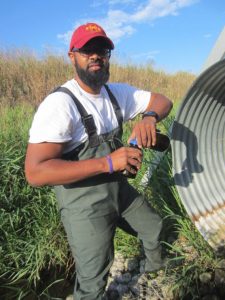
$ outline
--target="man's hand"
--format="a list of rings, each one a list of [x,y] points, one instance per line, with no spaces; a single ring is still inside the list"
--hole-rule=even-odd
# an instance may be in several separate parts
[[[137,142],[139,148],[155,146],[156,144],[156,118],[153,116],[145,116],[142,120],[135,125],[132,132],[130,138],[129,136],[128,143],[132,139],[136,138]],[[169,113],[172,108],[173,104],[167,97],[158,93],[151,93],[151,97],[149,101],[149,103],[145,111],[145,112],[149,112],[151,111],[156,112],[159,118],[157,121],[159,121],[165,118]]]
[[[145,147],[143,148],[154,146],[156,143],[156,121],[155,117],[149,116],[136,123],[130,136],[128,140],[128,144],[131,139],[136,138],[139,149],[140,148]]]
[[[129,172],[133,174],[136,174],[139,169],[141,168],[142,156],[142,152],[140,149],[128,147],[122,147],[117,150],[111,153],[110,156],[112,160],[113,168],[115,172],[127,170]]]

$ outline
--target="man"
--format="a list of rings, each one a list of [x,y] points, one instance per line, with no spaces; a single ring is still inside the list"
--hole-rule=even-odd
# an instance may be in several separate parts
[[[109,62],[111,50],[114,49],[114,44],[99,25],[92,23],[88,23],[77,28],[73,33],[68,54],[76,71],[75,78],[67,82],[44,99],[35,115],[31,129],[25,164],[25,171],[28,182],[34,186],[53,185],[58,199],[61,216],[76,263],[76,278],[74,294],[74,299],[97,300],[102,299],[107,280],[107,276],[114,257],[113,241],[116,225],[137,235],[142,241],[146,257],[145,271],[153,271],[159,269],[162,263],[158,239],[162,226],[160,218],[138,192],[128,184],[124,171],[134,174],[140,169],[142,160],[142,151],[138,148],[124,147],[121,143],[122,123],[143,112],[143,119],[134,126],[129,140],[136,138],[139,148],[152,146],[156,143],[156,123],[167,116],[172,106],[171,101],[162,95],[141,90],[125,84],[106,84],[109,78]]]

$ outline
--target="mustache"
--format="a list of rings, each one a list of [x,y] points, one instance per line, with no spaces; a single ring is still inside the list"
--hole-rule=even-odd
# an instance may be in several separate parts
[[[87,65],[87,68],[89,68],[93,66],[97,66],[104,67],[104,64],[102,62],[98,61],[94,62],[92,62]]]

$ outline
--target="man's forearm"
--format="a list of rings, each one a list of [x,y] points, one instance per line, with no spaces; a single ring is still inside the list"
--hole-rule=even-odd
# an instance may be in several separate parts
[[[52,159],[44,161],[32,166],[28,166],[25,168],[27,181],[33,186],[58,185],[63,184],[67,184],[78,181],[82,180],[89,177],[108,172],[108,166],[106,158],[102,156],[102,158],[93,159],[78,161],[67,161],[60,159]]]
[[[152,93],[151,98],[149,102],[149,104],[146,110],[147,111],[154,111],[158,114],[159,118],[158,122],[159,121],[166,117],[169,113],[171,110],[173,106],[173,103],[168,98],[163,95],[156,93]]]

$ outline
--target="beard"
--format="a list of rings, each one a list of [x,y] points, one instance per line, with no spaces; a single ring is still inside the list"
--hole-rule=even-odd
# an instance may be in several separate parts
[[[110,75],[109,70],[109,63],[105,64],[100,61],[96,61],[88,64],[86,69],[81,68],[79,64],[75,58],[75,67],[77,74],[82,81],[88,86],[95,90],[101,88],[108,80]],[[98,63],[101,67],[102,68],[96,71],[89,71],[89,66],[93,63]]]

